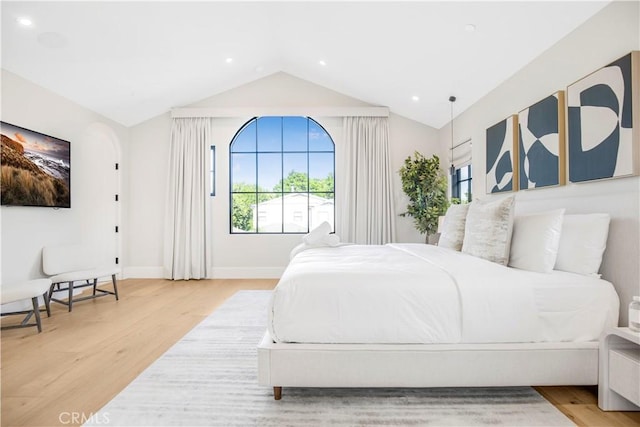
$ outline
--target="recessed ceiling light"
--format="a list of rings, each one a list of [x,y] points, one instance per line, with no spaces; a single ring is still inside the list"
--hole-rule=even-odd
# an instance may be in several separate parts
[[[415,102],[419,101],[420,98],[418,96],[414,95],[411,99]]]
[[[229,57],[225,59],[225,61],[228,65],[229,64],[233,62],[233,58]]]
[[[18,23],[24,26],[32,26],[33,24],[32,20],[26,17],[20,17],[22,18],[18,18],[17,21]]]
[[[325,61],[324,60],[320,60],[318,61],[319,65],[323,66],[323,67],[327,65]]]
[[[464,27],[467,32],[474,32],[476,30],[476,26],[473,24],[466,24],[465,27]]]

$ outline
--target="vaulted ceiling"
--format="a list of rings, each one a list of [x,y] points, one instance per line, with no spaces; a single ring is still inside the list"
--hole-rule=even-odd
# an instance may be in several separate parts
[[[190,2],[50,2],[2,1],[2,67],[128,127],[178,106],[184,106],[279,71],[287,73],[375,105],[388,106],[394,112],[436,128],[446,125],[450,116],[449,94],[458,96],[454,113],[459,114],[605,6],[607,1],[495,2]],[[18,23],[21,18],[29,18],[31,26]]]

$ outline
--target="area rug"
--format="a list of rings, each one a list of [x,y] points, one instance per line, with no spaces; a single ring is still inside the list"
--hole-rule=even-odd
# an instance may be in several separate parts
[[[574,426],[571,421],[530,387],[480,388],[387,389],[308,389],[284,388],[282,401],[274,401],[271,388],[257,386],[257,345],[266,328],[267,308],[270,291],[239,291],[211,315],[188,333],[97,413],[84,425],[136,426],[400,426]]]

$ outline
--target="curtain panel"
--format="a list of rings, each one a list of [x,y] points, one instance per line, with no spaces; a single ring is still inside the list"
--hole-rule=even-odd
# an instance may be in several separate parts
[[[395,217],[393,201],[389,140],[388,117],[345,117],[343,123],[343,153],[344,157],[343,174],[340,196],[338,227],[337,231],[344,241],[362,244],[384,244],[395,241]]]
[[[168,186],[165,215],[164,264],[164,277],[168,279],[183,280],[209,278],[211,274],[212,256],[209,175],[208,159],[212,142],[212,118],[179,118],[173,119],[170,143],[170,156],[168,168]]]

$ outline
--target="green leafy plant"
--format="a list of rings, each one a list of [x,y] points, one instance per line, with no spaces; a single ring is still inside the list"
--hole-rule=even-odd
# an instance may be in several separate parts
[[[401,178],[403,190],[410,199],[406,212],[399,214],[403,217],[409,216],[414,218],[414,224],[419,232],[427,235],[427,240],[430,235],[437,232],[439,216],[444,215],[449,205],[447,197],[447,180],[440,170],[440,162],[438,156],[434,155],[430,158],[426,158],[420,153],[416,151],[413,158],[408,156],[399,172]]]

